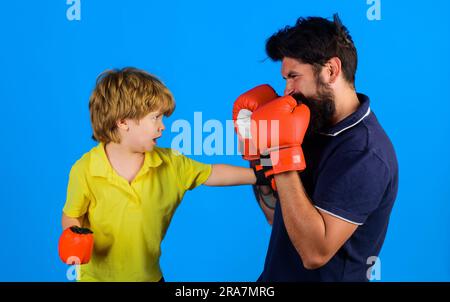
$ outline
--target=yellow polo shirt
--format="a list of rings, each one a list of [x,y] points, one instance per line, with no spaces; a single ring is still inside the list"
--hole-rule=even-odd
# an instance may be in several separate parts
[[[161,252],[160,246],[175,210],[186,192],[204,183],[211,173],[211,165],[192,160],[171,149],[155,147],[151,152],[146,152],[144,163],[134,180],[130,183],[114,171],[107,158],[103,143],[93,148],[74,164],[70,172],[66,202],[63,211],[68,217],[79,217],[86,214],[85,225],[94,232],[94,249],[90,262],[80,267],[80,281],[159,281],[162,276],[159,261]]]

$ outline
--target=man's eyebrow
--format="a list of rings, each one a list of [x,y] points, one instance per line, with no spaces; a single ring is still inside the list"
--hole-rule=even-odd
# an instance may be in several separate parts
[[[289,71],[286,77],[284,76],[281,77],[285,80],[288,78],[294,76],[292,75],[296,75],[300,74],[294,71],[290,71],[290,73]]]

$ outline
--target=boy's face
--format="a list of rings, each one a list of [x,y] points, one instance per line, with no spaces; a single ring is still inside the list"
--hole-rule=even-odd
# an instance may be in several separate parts
[[[125,131],[121,131],[122,135],[122,141],[127,145],[135,152],[142,152],[151,151],[156,144],[156,139],[162,136],[162,131],[166,128],[162,122],[163,114],[158,111],[148,114],[138,121],[130,119],[126,119],[127,129],[129,129]]]

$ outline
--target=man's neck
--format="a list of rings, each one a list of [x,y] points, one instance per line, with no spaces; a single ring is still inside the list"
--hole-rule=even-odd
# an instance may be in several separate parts
[[[334,125],[338,123],[356,111],[359,107],[360,103],[355,90],[349,87],[349,88],[341,91],[335,94],[335,102],[336,110],[333,119],[333,123]]]

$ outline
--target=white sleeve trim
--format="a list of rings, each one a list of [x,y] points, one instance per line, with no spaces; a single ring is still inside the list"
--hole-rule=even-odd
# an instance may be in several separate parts
[[[318,209],[322,211],[335,217],[350,223],[353,224],[357,225],[359,226],[364,224],[362,223],[357,223],[350,220],[344,218],[340,216],[323,209],[317,206],[314,206]]]

